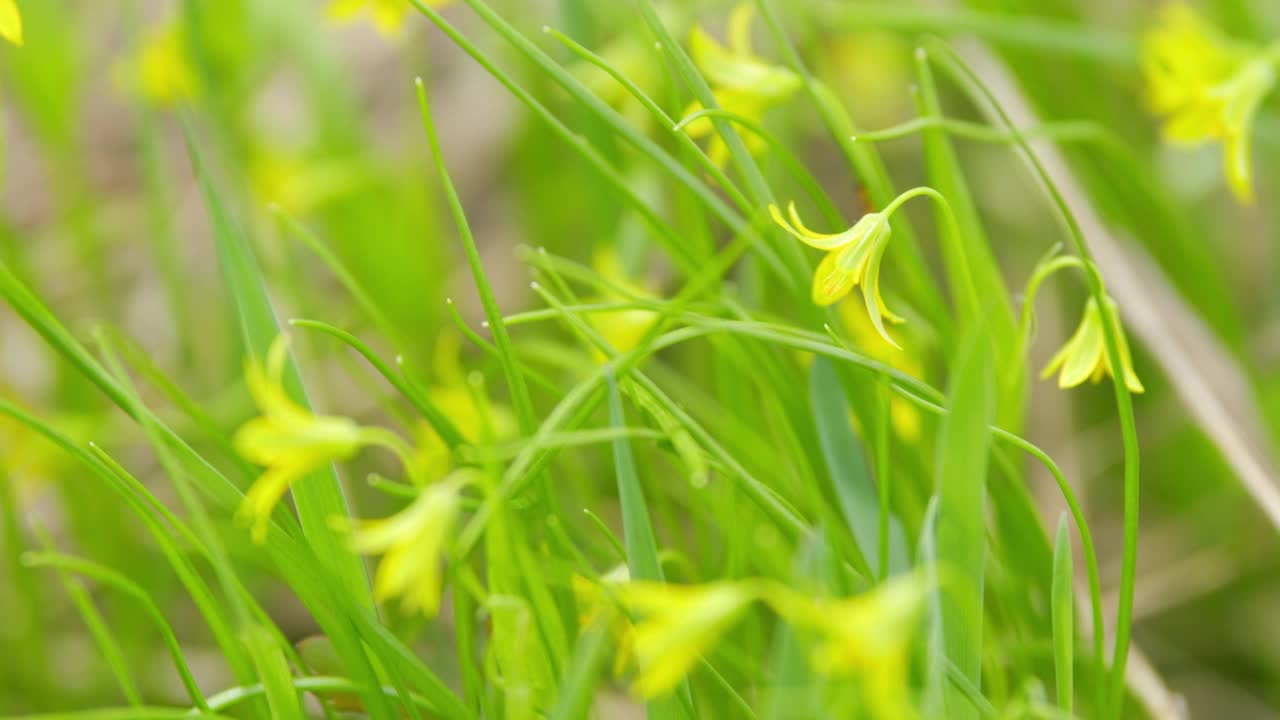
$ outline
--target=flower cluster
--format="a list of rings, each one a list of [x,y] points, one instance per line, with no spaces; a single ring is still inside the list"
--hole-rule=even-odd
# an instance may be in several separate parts
[[[448,464],[438,454],[447,450],[433,446],[428,457],[383,428],[363,427],[346,417],[317,415],[294,401],[284,385],[288,346],[280,337],[269,348],[265,364],[252,360],[246,365],[246,383],[260,414],[243,424],[234,437],[234,447],[244,458],[266,469],[247,492],[237,516],[251,526],[254,541],[265,542],[273,510],[294,483],[334,462],[348,459],[367,446],[382,446],[398,455],[411,481],[417,486],[416,496],[405,509],[385,519],[352,522],[344,518],[334,518],[335,527],[353,532],[353,549],[362,554],[382,554],[374,582],[374,596],[380,603],[399,596],[403,611],[434,616],[439,609],[442,586],[442,567],[450,535],[461,512],[462,492],[473,479],[469,470],[458,470],[430,483],[429,478],[443,473]]]
[[[631,623],[616,616],[608,622],[618,640],[619,655],[633,656],[636,673],[632,689],[642,697],[650,698],[670,693],[717,644],[722,636],[758,602],[812,637],[811,663],[816,671],[832,676],[859,676],[867,705],[875,717],[912,718],[909,664],[913,638],[931,585],[924,574],[901,575],[861,594],[840,599],[814,598],[767,579],[749,579],[686,585],[628,579],[625,573],[615,571],[600,579],[598,586],[581,579],[576,585],[579,604],[588,608],[584,616],[595,622],[612,599],[635,620]]]

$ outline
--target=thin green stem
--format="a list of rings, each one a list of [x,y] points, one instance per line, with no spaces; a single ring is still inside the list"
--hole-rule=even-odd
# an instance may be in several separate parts
[[[791,150],[761,124],[740,114],[721,108],[703,108],[684,117],[673,127],[673,132],[684,136],[683,129],[689,124],[701,118],[722,118],[733,122],[748,130],[765,142],[770,149],[784,165],[797,183],[801,185],[830,222],[837,224],[842,220],[839,212],[814,176]]]
[[[1137,556],[1140,485],[1140,453],[1132,400],[1119,349],[1119,321],[1106,299],[1102,281],[1079,223],[1045,167],[991,91],[972,70],[944,43],[935,40],[927,43],[931,56],[942,60],[942,66],[978,97],[983,99],[1000,122],[1011,132],[1019,149],[1030,164],[1066,223],[1074,249],[1083,261],[1090,294],[1097,303],[1103,318],[1103,339],[1109,363],[1113,369],[1112,382],[1124,449],[1124,534],[1115,641],[1107,706],[1104,711],[1106,717],[1118,718],[1123,709],[1125,674],[1131,635]]]

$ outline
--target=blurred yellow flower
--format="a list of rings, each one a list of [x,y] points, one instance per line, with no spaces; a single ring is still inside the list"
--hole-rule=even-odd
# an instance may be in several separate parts
[[[379,603],[400,596],[402,609],[406,614],[420,613],[433,618],[439,610],[442,591],[442,567],[449,537],[456,523],[461,505],[460,492],[467,482],[466,477],[456,474],[422,489],[412,503],[401,512],[384,519],[358,522],[354,530],[354,549],[361,554],[383,554],[374,580],[374,596]]]
[[[359,15],[366,12],[370,15],[376,28],[385,35],[391,36],[399,32],[412,6],[409,0],[332,0],[328,10],[330,18],[339,22],[347,22]],[[444,6],[450,0],[422,0],[425,6],[435,8]]]
[[[1251,146],[1254,119],[1260,103],[1276,84],[1276,64],[1280,59],[1280,44],[1263,49],[1240,43],[1225,37],[1186,4],[1173,2],[1161,10],[1156,26],[1147,32],[1142,41],[1142,66],[1146,79],[1148,104],[1154,113],[1164,117],[1163,134],[1168,142],[1185,144],[1219,141],[1223,144],[1224,169],[1233,194],[1240,202],[1251,203],[1253,172]]]
[[[814,601],[775,587],[769,593],[771,603],[778,612],[794,624],[814,629],[821,639],[810,656],[816,671],[831,675],[852,675],[859,679],[872,717],[903,719],[916,716],[910,696],[909,673],[913,637],[925,604],[930,583],[925,575],[913,574],[896,577],[863,594],[831,601]]]
[[[735,7],[728,20],[728,47],[723,46],[700,26],[695,25],[691,31],[689,46],[690,56],[712,89],[717,103],[721,108],[752,120],[759,120],[767,109],[786,101],[802,84],[798,76],[786,68],[771,64],[753,51],[751,41],[751,25],[754,14],[754,6],[744,3]],[[693,138],[712,136],[707,156],[718,165],[723,165],[728,158],[728,148],[718,135],[710,118],[701,118],[685,126],[686,133]],[[743,137],[748,149],[754,153],[763,148],[763,141],[751,132]],[[701,109],[696,103],[685,111],[686,115]]]
[[[642,91],[651,96],[660,86],[662,69],[652,45],[643,43],[634,34],[624,33],[598,51],[599,57]],[[568,68],[593,94],[618,111],[627,119],[629,124],[639,128],[647,128],[654,118],[639,100],[634,97],[627,88],[602,68],[593,63],[584,60],[571,64]]]
[[[914,113],[911,96],[907,90],[914,82],[912,60],[913,45],[908,36],[896,32],[869,29],[847,32],[833,33],[823,44],[827,68],[824,74],[838,96],[852,98],[856,105],[857,120],[863,127],[876,127],[897,124]]]
[[[249,167],[249,181],[254,194],[265,203],[274,203],[292,215],[306,215],[352,192],[369,179],[366,171],[358,163],[336,159],[316,160],[293,154],[267,149],[254,154]]]
[[[484,441],[499,442],[512,439],[518,434],[518,424],[510,409],[503,405],[488,403],[488,408],[478,405],[475,393],[468,387],[460,360],[462,338],[457,332],[443,332],[438,336],[433,361],[436,383],[428,388],[427,395],[432,402],[453,424],[467,443],[477,445]],[[415,425],[415,463],[425,478],[440,477],[453,467],[454,458],[448,446],[431,425],[424,420]],[[486,419],[493,422],[493,438],[486,438]]]
[[[746,611],[758,595],[752,584],[726,581],[697,585],[679,585],[636,581],[619,588],[621,600],[641,619],[635,624],[633,640],[638,672],[634,685],[635,692],[646,698],[665,694],[674,688],[693,666]]]
[[[907,343],[907,348],[890,345],[876,330],[867,314],[854,304],[844,303],[837,307],[837,313],[845,330],[851,337],[855,346],[868,356],[915,378],[924,379],[924,367],[914,343]],[[890,400],[890,422],[895,433],[904,440],[910,442],[920,437],[922,426],[921,412],[911,402],[897,395],[893,395]]]
[[[634,348],[639,341],[651,328],[658,319],[657,313],[643,309],[625,309],[590,313],[587,317],[588,322],[596,329],[616,352],[624,353]],[[594,269],[607,280],[622,289],[625,293],[616,292],[601,300],[625,301],[628,296],[645,298],[653,296],[648,288],[630,279],[617,254],[612,248],[597,250],[593,255],[592,264]],[[607,358],[597,350],[592,351],[598,362],[604,362]]]
[[[1098,305],[1092,297],[1086,305],[1082,319],[1074,334],[1051,360],[1042,373],[1042,378],[1047,378],[1060,368],[1059,387],[1064,389],[1081,385],[1087,378],[1096,384],[1105,376],[1113,375],[1113,370],[1105,348],[1102,315]],[[1123,330],[1119,325],[1119,314],[1113,299],[1106,297],[1108,311],[1116,319],[1118,348],[1127,387],[1132,393],[1143,393],[1144,388],[1132,366],[1130,350]]]
[[[904,320],[886,308],[879,289],[879,269],[891,232],[887,213],[869,212],[847,231],[834,234],[818,233],[804,226],[792,202],[788,208],[789,221],[775,205],[770,205],[769,210],[774,222],[800,241],[810,246],[828,252],[815,271],[812,293],[813,302],[820,306],[830,306],[841,299],[860,283],[869,317],[878,334],[893,348],[899,347],[884,328],[883,319],[899,324]]]
[[[617,589],[630,581],[630,571],[626,565],[618,565],[607,573],[594,580],[575,574],[571,577],[571,585],[577,605],[579,626],[585,629],[600,623],[605,625],[615,637],[616,648],[613,665],[614,677],[620,676],[634,653],[634,633],[631,625],[623,615],[617,612],[610,592],[617,594]]]
[[[23,46],[23,29],[21,16],[15,0],[0,0],[0,36],[19,47]]]
[[[154,104],[162,106],[171,105],[192,99],[200,94],[198,78],[188,59],[182,27],[175,23],[169,23],[149,30],[144,36],[138,49],[134,67],[135,79],[133,84],[142,97]]]
[[[334,461],[349,458],[368,441],[360,426],[348,418],[316,415],[295,403],[282,385],[287,349],[284,337],[278,337],[269,348],[265,367],[254,360],[247,362],[245,373],[249,391],[261,414],[242,425],[233,438],[234,448],[246,459],[266,469],[247,492],[237,516],[251,524],[254,541],[260,543],[265,539],[271,511],[293,482]]]

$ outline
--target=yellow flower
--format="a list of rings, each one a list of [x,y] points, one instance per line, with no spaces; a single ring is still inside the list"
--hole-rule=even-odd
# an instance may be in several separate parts
[[[305,215],[349,194],[369,180],[367,171],[357,163],[338,159],[310,159],[298,153],[283,153],[273,150],[265,150],[254,154],[249,169],[250,186],[257,197],[267,203],[273,203],[293,215]]]
[[[500,442],[514,439],[518,432],[518,424],[509,407],[486,402],[488,407],[480,405],[473,390],[467,387],[467,382],[460,359],[462,343],[462,336],[454,331],[439,334],[434,354],[433,369],[437,383],[428,388],[427,393],[430,400],[452,423],[466,442],[474,446],[486,441]],[[453,454],[444,440],[427,421],[421,421],[415,424],[416,445],[414,463],[424,477],[440,477],[453,467]],[[493,438],[487,438],[486,417],[493,422]]]
[[[171,105],[197,97],[199,90],[198,77],[188,60],[182,28],[174,22],[149,30],[142,40],[135,60],[136,88],[145,99],[157,105]]]
[[[818,672],[831,675],[853,675],[858,676],[873,716],[884,718],[907,718],[915,716],[909,694],[909,667],[913,635],[924,607],[930,583],[924,575],[915,574],[896,577],[866,593],[843,599],[814,602],[790,592],[782,593],[776,588],[771,592],[775,609],[793,623],[813,629],[822,637],[811,655],[811,661]]]
[[[1097,384],[1104,376],[1114,375],[1105,347],[1102,315],[1097,303],[1092,297],[1086,305],[1083,317],[1075,332],[1044,369],[1041,377],[1046,379],[1060,368],[1059,387],[1066,388],[1078,386],[1088,379]],[[1132,366],[1130,350],[1122,328],[1119,327],[1119,314],[1114,302],[1109,296],[1106,300],[1109,313],[1116,318],[1118,348],[1127,387],[1132,393],[1143,393],[1144,388]]]
[[[571,586],[577,604],[579,627],[589,628],[599,623],[605,625],[615,637],[616,648],[613,665],[614,677],[620,676],[634,653],[634,635],[632,626],[625,617],[616,612],[611,594],[616,594],[619,588],[630,581],[630,571],[626,565],[618,565],[596,581],[576,574],[571,577]]]
[[[377,29],[385,35],[390,36],[396,34],[404,24],[405,17],[412,8],[409,0],[332,0],[328,10],[330,18],[339,22],[346,22],[363,12],[369,13]],[[423,4],[434,9],[445,5],[450,0],[424,0]]]
[[[883,318],[898,324],[904,320],[886,308],[879,289],[879,269],[891,232],[887,213],[868,213],[849,229],[837,234],[818,233],[804,226],[792,202],[788,208],[789,222],[776,205],[770,205],[769,210],[774,221],[797,239],[810,246],[828,252],[815,271],[812,293],[813,303],[822,306],[828,306],[840,300],[860,283],[869,317],[878,334],[895,349],[899,347],[884,328]]]
[[[1259,105],[1276,83],[1276,63],[1280,56],[1280,44],[1265,50],[1236,42],[1224,37],[1187,5],[1175,2],[1163,8],[1156,26],[1144,36],[1142,46],[1142,66],[1146,79],[1148,104],[1153,112],[1165,118],[1163,134],[1170,143],[1193,144],[1216,140],[1222,142],[1224,167],[1231,189],[1240,202],[1252,201],[1252,174],[1251,139],[1254,119]]]
[[[643,309],[625,309],[589,313],[587,320],[603,337],[616,352],[624,353],[634,348],[642,337],[647,333],[658,319],[658,313]],[[649,288],[631,280],[614,250],[610,248],[594,252],[592,262],[593,268],[605,279],[625,290],[599,299],[607,301],[621,301],[633,297],[647,298],[653,296]],[[593,349],[593,355],[599,363],[607,359],[601,352]]]
[[[690,670],[697,661],[745,612],[757,596],[756,588],[745,583],[717,582],[701,585],[675,585],[653,582],[631,582],[619,590],[625,605],[642,618],[634,627],[634,650],[639,671],[633,687],[637,693],[648,698],[668,693]]]
[[[752,120],[759,120],[766,109],[786,101],[802,84],[798,76],[786,68],[770,64],[753,51],[751,43],[751,24],[754,13],[754,6],[744,3],[735,7],[728,20],[728,47],[723,46],[700,26],[695,25],[691,32],[689,46],[691,58],[708,82],[720,108]],[[718,165],[723,165],[728,156],[728,148],[716,133],[710,118],[702,118],[686,126],[686,132],[693,138],[713,136],[708,152],[710,159]],[[763,141],[749,132],[743,139],[750,151],[757,152],[763,148]],[[696,103],[686,111],[686,115],[699,109]]]
[[[247,492],[238,515],[251,524],[254,540],[261,543],[265,538],[271,511],[293,482],[334,461],[348,458],[369,441],[359,425],[348,418],[316,415],[295,403],[288,395],[282,383],[287,350],[283,337],[278,337],[270,347],[265,368],[253,359],[246,364],[246,379],[249,391],[261,415],[246,422],[236,433],[233,441],[237,452],[250,461],[267,469]]]
[[[461,504],[460,491],[466,483],[466,477],[457,474],[422,489],[412,503],[402,511],[385,519],[359,522],[355,528],[354,549],[361,554],[384,554],[377,568],[374,584],[375,600],[382,602],[397,596],[401,598],[401,608],[406,613],[420,613],[433,618],[439,610],[442,590],[442,568],[447,542],[456,523]]]
[[[15,0],[0,0],[0,36],[19,47],[23,46],[23,30],[21,16]]]
[[[917,347],[919,343],[907,343],[910,352],[905,348],[892,346],[879,335],[866,314],[862,312],[853,304],[846,303],[837,307],[837,313],[845,330],[851,337],[856,347],[868,356],[915,378],[924,378],[924,369]],[[893,429],[898,436],[908,442],[917,440],[920,436],[923,422],[920,411],[909,401],[895,394],[890,398],[890,421]]]

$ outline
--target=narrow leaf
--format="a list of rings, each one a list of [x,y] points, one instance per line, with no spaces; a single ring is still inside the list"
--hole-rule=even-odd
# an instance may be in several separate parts
[[[1053,579],[1051,594],[1051,605],[1055,676],[1058,705],[1067,715],[1072,712],[1074,688],[1073,681],[1074,643],[1073,566],[1068,517],[1065,511],[1060,517],[1054,548]]]

